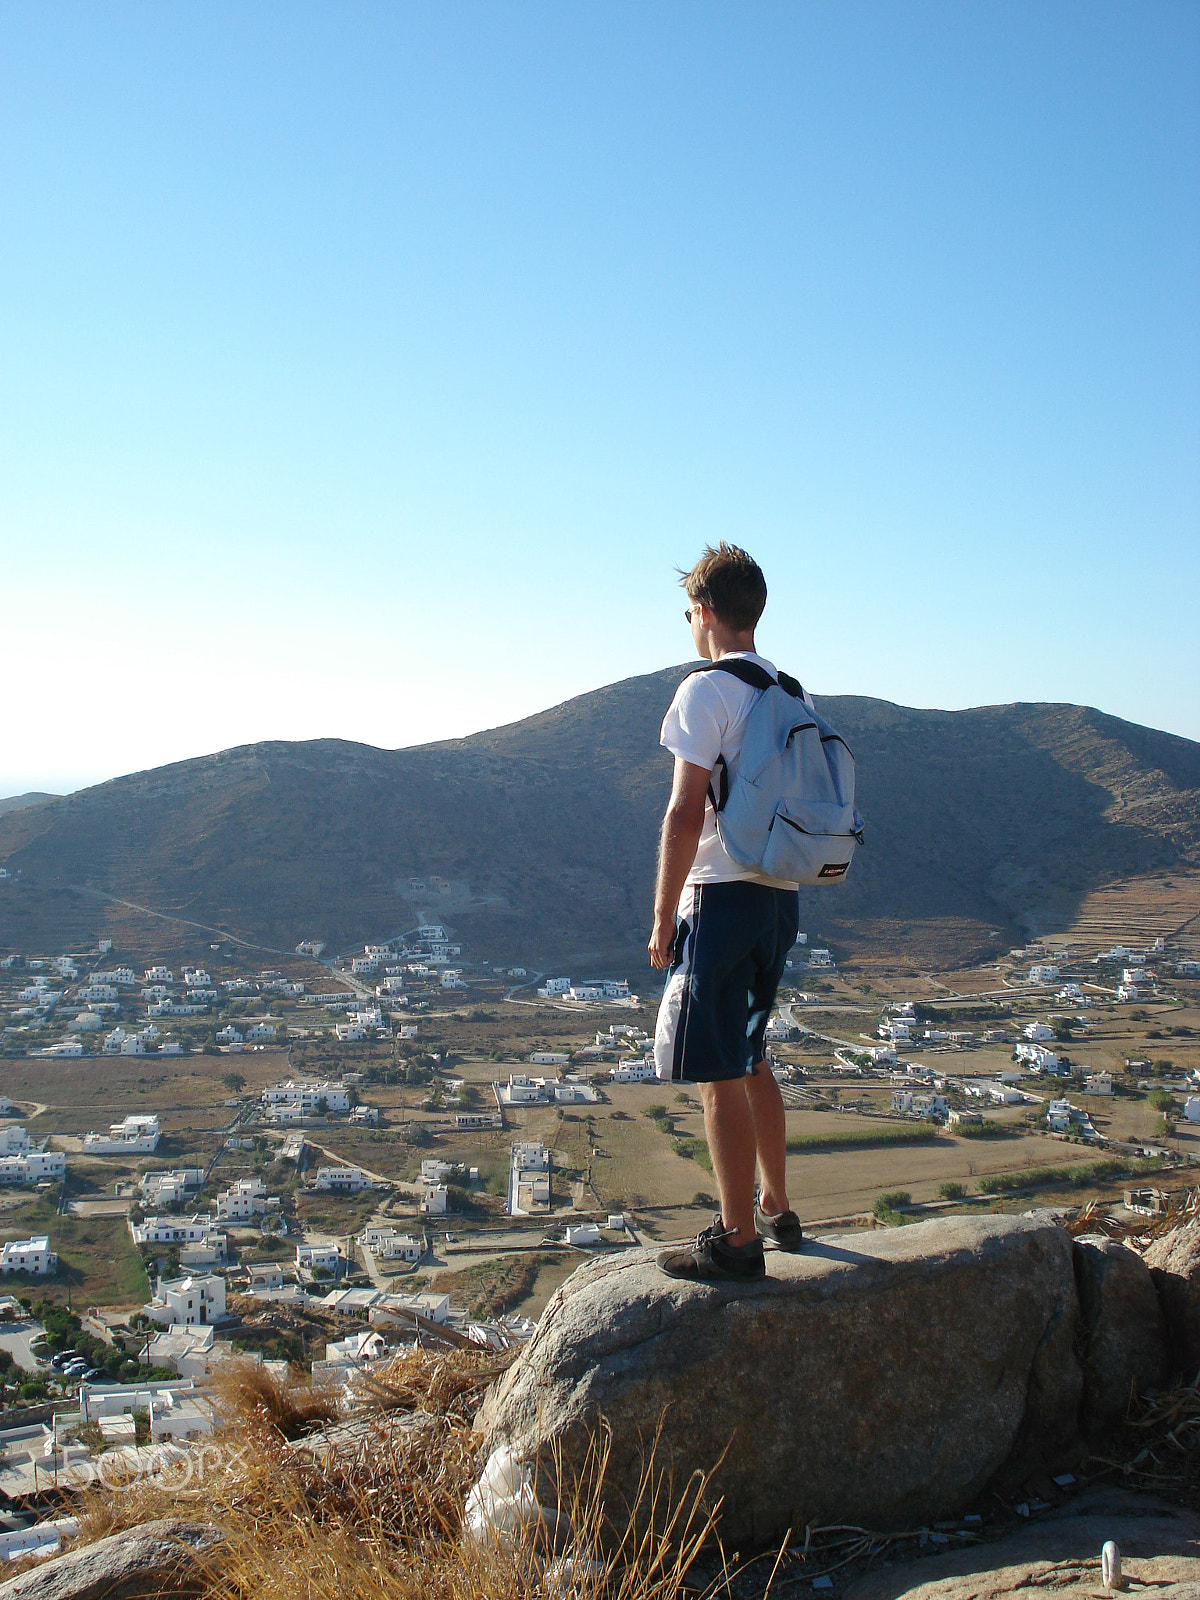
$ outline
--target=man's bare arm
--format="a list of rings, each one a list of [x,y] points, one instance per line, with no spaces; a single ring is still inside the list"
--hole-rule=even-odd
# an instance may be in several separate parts
[[[660,970],[669,964],[674,937],[676,906],[687,876],[693,864],[703,825],[705,804],[710,777],[709,771],[676,757],[672,791],[661,827],[654,911],[654,927],[648,943],[651,966]]]

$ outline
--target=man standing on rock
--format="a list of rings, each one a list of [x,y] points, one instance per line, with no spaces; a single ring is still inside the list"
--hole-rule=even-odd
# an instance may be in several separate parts
[[[773,665],[755,653],[754,631],[768,596],[762,571],[746,552],[723,541],[715,551],[710,546],[682,581],[690,604],[685,612],[697,653],[719,670],[696,669],[681,682],[662,724],[660,742],[675,758],[672,790],[661,828],[653,927],[648,946],[652,967],[670,969],[656,1027],[655,1059],[658,1078],[699,1084],[709,1151],[720,1192],[721,1212],[689,1247],[665,1251],[659,1265],[672,1277],[743,1281],[765,1276],[764,1241],[788,1251],[802,1248],[802,1227],[788,1204],[785,1182],[785,1113],[779,1088],[766,1059],[765,1030],[788,952],[795,941],[799,916],[798,887],[744,867],[727,854],[716,828],[714,795],[723,771],[735,769],[750,713],[763,691],[741,677],[777,676]],[[756,1162],[762,1185],[755,1200]]]

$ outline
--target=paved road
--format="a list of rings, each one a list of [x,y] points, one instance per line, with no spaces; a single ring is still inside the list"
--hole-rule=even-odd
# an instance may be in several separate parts
[[[196,929],[247,949],[260,950],[279,955],[292,956],[292,951],[253,942],[232,933],[227,930],[158,911],[85,885],[72,886],[76,892],[131,909],[150,917]]]
[[[863,1047],[863,1040],[852,1041],[817,1031],[794,1015],[793,1003],[785,1003],[778,1007],[779,1013],[789,1026],[795,1026],[804,1033],[841,1047],[860,1051]]]
[[[331,1162],[339,1166],[355,1166],[376,1184],[390,1188],[395,1181],[366,1167],[361,1161],[349,1161],[346,1157],[340,1156],[325,1146],[316,1142],[305,1132],[305,1145],[319,1151],[327,1156]]]
[[[31,1343],[44,1332],[42,1325],[34,1321],[24,1320],[0,1324],[0,1347],[8,1350],[18,1365],[30,1372],[49,1369],[49,1363],[38,1359],[32,1352]]]

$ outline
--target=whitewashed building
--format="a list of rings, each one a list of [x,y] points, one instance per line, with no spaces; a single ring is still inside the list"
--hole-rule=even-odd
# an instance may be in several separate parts
[[[338,1245],[298,1244],[296,1248],[296,1257],[295,1262],[297,1269],[306,1269],[310,1271],[322,1270],[336,1276],[341,1260]]]
[[[648,1060],[644,1057],[624,1060],[609,1069],[609,1077],[614,1082],[632,1082],[647,1081],[655,1077],[655,1067],[652,1059]]]
[[[291,1107],[302,1116],[319,1115],[323,1110],[333,1112],[347,1112],[350,1108],[350,1088],[342,1081],[320,1081],[288,1080],[262,1090],[262,1103],[269,1108]]]
[[[210,1214],[198,1215],[187,1218],[154,1215],[145,1217],[141,1223],[131,1223],[131,1230],[135,1243],[178,1245],[204,1242],[213,1230],[213,1222]]]
[[[598,1245],[602,1242],[600,1230],[597,1224],[592,1221],[579,1224],[568,1224],[565,1230],[564,1242],[567,1246],[580,1247],[589,1247]]]
[[[372,1188],[372,1181],[361,1169],[351,1166],[323,1166],[318,1168],[315,1183],[317,1189],[324,1192],[355,1193]]]
[[[152,1321],[169,1326],[180,1324],[187,1326],[208,1324],[224,1320],[226,1313],[226,1290],[224,1277],[213,1274],[204,1276],[189,1276],[173,1280],[160,1280],[153,1300],[142,1308]]]
[[[161,1134],[157,1115],[130,1114],[122,1122],[111,1124],[107,1135],[90,1132],[83,1138],[83,1152],[91,1155],[152,1153],[157,1147]]]
[[[162,1169],[148,1172],[143,1175],[139,1186],[144,1197],[151,1205],[169,1205],[183,1202],[190,1191],[202,1188],[204,1180],[203,1169]]]
[[[1046,1119],[1051,1132],[1068,1132],[1071,1126],[1072,1110],[1069,1101],[1062,1099],[1054,1099],[1049,1102]]]
[[[399,1233],[392,1227],[376,1227],[368,1230],[361,1236],[363,1244],[381,1258],[387,1260],[400,1260],[410,1264],[417,1264],[424,1252],[423,1242],[413,1236]]]
[[[246,1222],[279,1206],[279,1197],[268,1196],[262,1179],[255,1177],[240,1178],[225,1191],[218,1195],[217,1206],[217,1219],[223,1221]]]
[[[63,1179],[66,1173],[66,1158],[64,1152],[43,1150],[23,1154],[0,1157],[0,1184],[8,1186],[17,1185],[30,1185],[45,1181],[57,1181]]]
[[[0,1252],[0,1273],[24,1272],[33,1275],[53,1275],[57,1269],[57,1254],[50,1250],[48,1236],[35,1236],[27,1239],[6,1242]]]

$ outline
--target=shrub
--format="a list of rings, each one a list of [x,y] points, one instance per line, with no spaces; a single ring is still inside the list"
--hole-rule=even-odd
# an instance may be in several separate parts
[[[1014,1172],[988,1175],[977,1180],[977,1188],[984,1194],[1008,1193],[1065,1184],[1079,1188],[1128,1176],[1140,1176],[1160,1171],[1162,1164],[1159,1158],[1109,1158],[1064,1168],[1049,1166]]]
[[[940,1198],[947,1200],[960,1200],[966,1196],[966,1188],[962,1183],[947,1181],[939,1184],[937,1192]]]
[[[713,1170],[711,1157],[706,1140],[698,1137],[678,1140],[675,1147],[677,1154],[686,1159],[692,1159],[696,1161],[712,1174]]]
[[[1015,1130],[1008,1125],[985,1119],[977,1124],[961,1124],[955,1127],[953,1131],[957,1136],[968,1139],[992,1139],[1009,1137]]]
[[[898,1209],[911,1203],[911,1195],[905,1191],[893,1191],[877,1197],[872,1206],[872,1212],[876,1219],[890,1226],[902,1226],[911,1220]]]
[[[786,1147],[789,1153],[802,1154],[849,1148],[867,1148],[880,1146],[928,1143],[938,1138],[938,1127],[936,1123],[925,1121],[911,1124],[859,1122],[855,1117],[854,1125],[847,1125],[847,1120],[839,1119],[838,1124],[827,1133],[790,1136],[787,1140]]]

